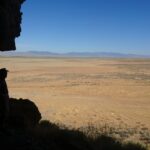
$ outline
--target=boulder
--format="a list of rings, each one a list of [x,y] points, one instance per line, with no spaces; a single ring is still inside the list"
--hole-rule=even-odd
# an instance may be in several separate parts
[[[11,128],[32,128],[36,126],[39,122],[41,118],[41,114],[38,109],[38,108],[31,100],[25,99],[20,99],[10,98],[10,113],[8,121],[8,126]]]

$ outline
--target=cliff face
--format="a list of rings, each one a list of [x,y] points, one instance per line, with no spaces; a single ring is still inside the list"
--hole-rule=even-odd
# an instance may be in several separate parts
[[[15,42],[15,38],[19,36],[20,36],[21,29],[21,25],[20,27],[22,16],[22,12],[20,12],[21,6],[21,4],[26,0],[0,0],[0,51],[5,51],[14,50],[16,49]]]

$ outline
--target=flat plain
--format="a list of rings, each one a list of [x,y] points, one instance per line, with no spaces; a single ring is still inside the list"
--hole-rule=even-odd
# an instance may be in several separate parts
[[[97,125],[100,124],[107,124],[138,127],[145,129],[150,128],[150,59],[123,59],[115,58],[117,59],[103,58],[49,58],[5,57],[0,57],[0,68],[5,67],[10,71],[7,80],[10,97],[19,98],[27,98],[35,102],[42,114],[43,119],[47,119],[53,122],[62,123],[68,126],[79,127],[91,124]]]

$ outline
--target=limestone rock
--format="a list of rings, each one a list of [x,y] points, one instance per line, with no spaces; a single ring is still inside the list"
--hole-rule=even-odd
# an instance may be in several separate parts
[[[19,36],[20,36],[21,28],[20,23],[21,25],[22,13],[20,12],[21,6],[21,4],[26,0],[0,0],[0,51],[16,50],[15,42],[15,38]]]

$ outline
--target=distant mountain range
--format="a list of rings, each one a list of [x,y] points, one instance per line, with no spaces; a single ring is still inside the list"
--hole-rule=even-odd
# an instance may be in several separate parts
[[[20,57],[18,56],[23,57],[23,56],[26,57],[99,57],[116,58],[150,58],[150,55],[144,55],[128,54],[119,53],[105,52],[77,52],[61,53],[54,53],[46,51],[30,51],[24,52],[10,51],[12,52],[8,51],[10,52],[0,52],[0,56],[12,56],[16,57],[14,56]]]

